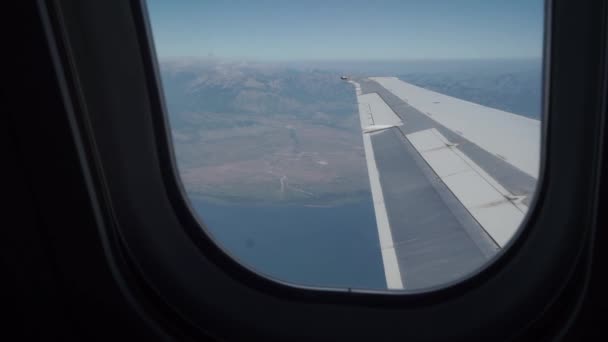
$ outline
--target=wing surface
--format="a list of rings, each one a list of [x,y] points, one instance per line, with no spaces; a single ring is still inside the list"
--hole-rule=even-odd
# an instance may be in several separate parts
[[[412,85],[393,77],[379,77],[350,81],[355,87],[368,170],[387,284],[389,289],[414,290],[455,280],[482,265],[507,244],[523,220],[535,187],[539,164],[540,148],[540,125],[539,121],[462,100]]]

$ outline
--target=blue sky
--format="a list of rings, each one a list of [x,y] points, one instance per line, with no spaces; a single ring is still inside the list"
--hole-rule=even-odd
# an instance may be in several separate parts
[[[236,0],[194,1],[147,0],[155,42],[159,57],[213,57],[261,60],[344,60],[514,58],[536,58],[542,55],[543,17],[543,0],[476,0],[424,0],[412,1],[400,0],[374,1],[352,0],[302,0],[298,1],[282,0]]]

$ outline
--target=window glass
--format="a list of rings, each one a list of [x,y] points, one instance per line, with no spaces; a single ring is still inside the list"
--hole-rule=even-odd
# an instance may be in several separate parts
[[[538,0],[492,1],[149,1],[148,6],[179,173],[190,201],[206,231],[227,253],[249,268],[271,278],[299,285],[345,288],[418,291],[459,280],[483,266],[509,244],[529,209],[539,173],[544,3]]]

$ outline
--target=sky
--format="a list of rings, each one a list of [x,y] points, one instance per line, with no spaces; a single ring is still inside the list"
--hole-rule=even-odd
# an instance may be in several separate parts
[[[380,0],[376,1],[352,0],[282,0],[209,0],[148,0],[147,4],[155,43],[159,57],[209,57],[274,61],[341,60],[403,60],[448,59],[535,58],[542,56],[544,5],[543,0],[417,0]]]

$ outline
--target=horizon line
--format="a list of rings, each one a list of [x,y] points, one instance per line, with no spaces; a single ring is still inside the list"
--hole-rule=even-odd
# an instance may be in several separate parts
[[[182,55],[160,56],[157,54],[158,61],[169,60],[182,60],[186,59],[190,60],[211,61],[223,61],[246,62],[269,63],[290,63],[331,62],[430,62],[453,61],[472,61],[495,60],[542,60],[543,56],[520,56],[498,57],[464,57],[442,58],[426,58],[422,57],[410,58],[324,58],[302,59],[269,59],[249,57],[232,57],[210,56],[190,56]]]

